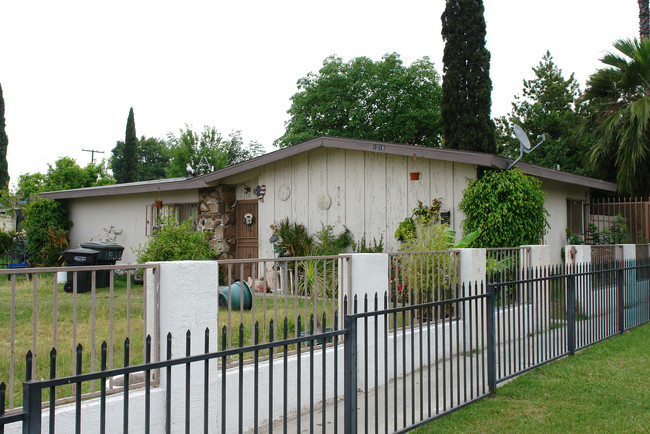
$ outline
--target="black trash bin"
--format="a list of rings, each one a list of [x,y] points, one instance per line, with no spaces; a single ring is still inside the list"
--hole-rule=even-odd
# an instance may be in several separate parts
[[[96,259],[95,265],[115,265],[117,261],[121,260],[124,247],[112,242],[89,242],[80,244],[82,248],[91,249],[99,252]],[[96,288],[104,288],[109,286],[110,272],[109,270],[96,271]]]
[[[95,250],[84,248],[78,248],[76,249],[70,249],[63,252],[65,264],[68,266],[80,266],[95,265],[96,260],[99,252]],[[82,271],[77,273],[77,292],[81,293],[89,291],[91,288],[92,272],[86,272]],[[67,272],[67,282],[64,286],[65,292],[73,293],[73,280],[74,272]]]

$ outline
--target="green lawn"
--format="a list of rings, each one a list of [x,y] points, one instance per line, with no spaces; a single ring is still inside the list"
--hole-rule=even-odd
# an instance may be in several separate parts
[[[16,278],[15,306],[14,391],[15,405],[20,405],[22,398],[22,383],[25,378],[25,354],[32,349],[33,311],[33,281],[29,281],[23,276]],[[52,274],[40,274],[37,282],[36,349],[36,378],[49,378],[49,356],[54,337],[53,327],[54,285]],[[57,367],[57,376],[73,375],[73,320],[74,304],[73,295],[64,292],[63,283],[59,283],[56,292],[58,308],[56,333],[58,342]],[[113,367],[123,366],[124,356],[124,340],[127,335],[127,293],[126,276],[115,276],[113,303]],[[5,276],[0,276],[0,346],[0,382],[9,383],[11,354],[11,302],[12,294],[11,285]],[[131,336],[130,364],[142,363],[143,359],[143,304],[142,285],[131,285],[129,332]],[[87,372],[92,370],[90,357],[92,330],[91,314],[92,310],[92,299],[91,292],[77,295],[77,343],[83,346],[82,371]],[[96,289],[95,306],[95,371],[100,369],[101,342],[110,340],[110,292],[108,288]],[[58,391],[59,397],[71,393],[71,387],[63,387]]]
[[[415,431],[420,433],[439,432],[603,432],[650,432],[650,382],[648,378],[650,371],[650,323],[640,327],[584,350],[575,355],[539,368],[518,378],[498,389],[496,395],[480,401],[431,423]]]

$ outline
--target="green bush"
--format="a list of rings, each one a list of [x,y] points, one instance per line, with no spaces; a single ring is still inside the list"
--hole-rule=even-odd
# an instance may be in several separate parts
[[[202,260],[211,260],[216,258],[216,252],[210,248],[208,235],[204,233],[196,231],[193,227],[190,219],[186,220],[178,224],[175,215],[169,215],[161,219],[159,228],[146,244],[135,250],[136,256],[139,263],[154,261]]]
[[[379,243],[374,237],[371,243],[366,241],[365,234],[360,241],[353,243],[353,252],[358,253],[383,253],[384,251],[383,238],[383,234],[380,238]]]
[[[519,168],[507,171],[488,171],[480,178],[471,180],[458,207],[467,216],[461,225],[465,235],[477,230],[481,230],[480,235],[470,246],[479,248],[502,247],[513,247],[541,243],[549,227],[548,220],[548,213],[544,206],[544,202],[546,195],[541,189],[541,181],[525,175]]]
[[[0,253],[4,255],[5,253],[13,248],[14,244],[14,239],[15,233],[11,232],[8,232],[0,231]]]
[[[30,258],[30,263],[40,266],[57,266],[57,261],[52,259],[55,255],[44,255],[44,249],[47,249],[52,243],[51,234],[54,233],[67,237],[70,228],[73,224],[67,218],[67,211],[60,203],[54,200],[43,198],[39,198],[30,202],[24,209],[24,225],[26,230],[27,240],[27,248]]]

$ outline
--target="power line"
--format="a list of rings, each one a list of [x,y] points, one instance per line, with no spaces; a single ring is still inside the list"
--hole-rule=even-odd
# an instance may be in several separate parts
[[[104,153],[104,151],[95,150],[91,150],[83,149],[82,147],[82,151],[89,152],[91,152],[91,164],[94,163],[94,153]]]

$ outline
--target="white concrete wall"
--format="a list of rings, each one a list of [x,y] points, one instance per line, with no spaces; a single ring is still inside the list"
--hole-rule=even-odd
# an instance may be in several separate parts
[[[548,220],[550,228],[544,239],[544,244],[551,246],[551,264],[562,264],[561,249],[566,243],[567,213],[567,199],[588,200],[589,192],[587,188],[549,180],[542,180],[542,188],[548,195],[545,202],[545,207],[549,213]]]
[[[130,264],[136,262],[133,250],[146,243],[148,239],[146,235],[146,207],[154,202],[156,194],[152,193],[142,194],[64,200],[63,204],[69,213],[69,218],[74,222],[70,232],[70,248],[75,248],[84,242],[104,240],[105,234],[104,230],[114,226],[116,231],[123,231],[122,235],[118,236],[116,242],[125,247],[120,264]],[[160,196],[163,202],[172,203],[198,202],[198,190],[187,190],[185,191],[161,192]]]

